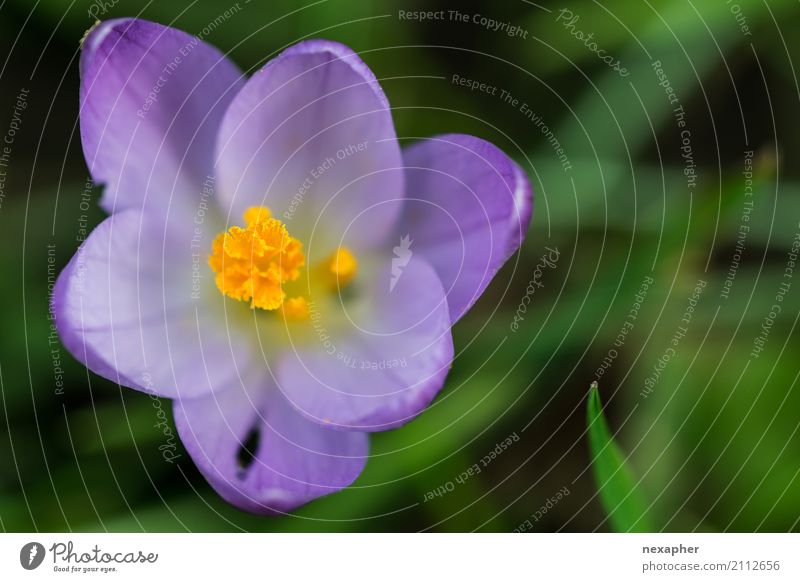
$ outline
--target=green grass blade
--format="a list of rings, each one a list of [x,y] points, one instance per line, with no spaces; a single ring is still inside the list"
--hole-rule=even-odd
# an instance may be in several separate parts
[[[597,383],[593,382],[590,388],[587,409],[587,425],[593,472],[597,483],[600,500],[612,529],[618,532],[633,532],[654,531],[647,519],[647,505],[633,472],[626,463],[625,456],[614,441],[603,412]]]

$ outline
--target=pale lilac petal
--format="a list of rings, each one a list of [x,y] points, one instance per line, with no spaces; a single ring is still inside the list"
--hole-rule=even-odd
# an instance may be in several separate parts
[[[492,144],[471,136],[453,134],[434,137],[405,149],[407,200],[395,237],[409,236],[412,241],[411,249],[422,256],[434,266],[446,290],[451,319],[455,323],[480,296],[499,269],[519,247],[529,225],[532,209],[532,192],[527,177],[518,165]]]
[[[363,212],[369,209],[371,228],[361,230],[351,245],[367,248],[386,238],[400,211],[399,203],[388,204],[403,197],[403,174],[401,170],[401,155],[387,101],[374,76],[360,58],[344,45],[327,41],[315,40],[295,44],[253,75],[231,104],[224,118],[218,142],[217,172],[220,177],[221,202],[230,222],[235,223],[248,206],[267,205],[275,216],[285,221],[291,233],[323,254],[338,245],[346,227]]]
[[[453,359],[453,347],[448,309],[441,283],[432,267],[415,254],[408,262],[395,263],[394,284],[392,288],[391,256],[386,257],[385,264],[368,283],[373,288],[360,291],[366,295],[345,306],[348,318],[347,323],[336,325],[329,309],[312,310],[307,337],[312,336],[304,345],[298,344],[282,355],[278,368],[279,387],[294,407],[311,420],[339,430],[370,431],[388,430],[409,422],[427,407],[442,387]]]
[[[145,208],[149,212],[164,213],[168,207],[195,206],[205,181],[212,171],[213,146],[224,111],[243,82],[242,74],[219,50],[182,31],[140,19],[125,18],[106,21],[96,26],[83,42],[81,63],[80,127],[84,154],[94,180],[107,186],[100,204],[109,212]]]
[[[59,276],[53,295],[53,306],[57,328],[64,344],[72,354],[94,372],[128,387],[171,398],[204,394],[235,379],[240,369],[246,369],[260,354],[255,346],[255,334],[245,325],[239,325],[229,333],[223,299],[215,287],[205,262],[210,242],[207,237],[197,236],[197,246],[193,247],[191,238],[175,235],[182,229],[158,227],[151,218],[145,219],[138,211],[127,211],[110,216],[95,229]]]
[[[290,511],[314,499],[337,491],[351,484],[363,470],[368,454],[368,439],[366,434],[331,431],[303,418],[290,406],[279,392],[263,378],[247,382],[248,390],[238,385],[205,397],[175,401],[174,408],[176,428],[187,450],[202,473],[217,492],[230,503],[250,512],[270,514]]]

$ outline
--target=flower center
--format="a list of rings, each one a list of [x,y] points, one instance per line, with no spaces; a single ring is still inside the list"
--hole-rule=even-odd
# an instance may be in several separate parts
[[[269,209],[265,207],[250,207],[244,213],[245,228],[234,226],[217,236],[212,243],[212,252],[208,259],[210,267],[216,275],[215,282],[221,293],[236,300],[250,302],[250,307],[272,311],[280,308],[286,319],[306,319],[309,314],[308,298],[301,295],[288,297],[284,286],[298,279],[306,262],[301,242],[290,235],[284,223],[272,217]],[[336,252],[309,271],[314,288],[323,288],[329,291],[339,289],[352,281],[357,271],[357,260],[347,248],[341,246]]]

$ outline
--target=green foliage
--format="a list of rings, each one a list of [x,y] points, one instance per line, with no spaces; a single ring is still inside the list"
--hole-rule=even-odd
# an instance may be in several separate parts
[[[592,466],[597,484],[599,498],[613,530],[619,532],[642,532],[653,531],[646,518],[647,506],[645,498],[641,490],[640,483],[630,467],[624,454],[616,443],[604,416],[597,383],[593,383],[588,394],[587,411],[588,440],[592,458]]]

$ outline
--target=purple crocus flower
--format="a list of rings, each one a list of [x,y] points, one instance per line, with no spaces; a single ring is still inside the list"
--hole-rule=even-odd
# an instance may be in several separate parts
[[[531,216],[532,192],[524,172],[495,146],[467,135],[441,135],[400,149],[386,96],[366,64],[346,46],[325,40],[304,41],[287,49],[248,79],[220,51],[179,30],[137,19],[115,19],[98,24],[85,38],[81,58],[80,128],[84,154],[94,180],[105,186],[100,204],[111,215],[91,233],[61,274],[53,296],[57,327],[67,349],[94,372],[124,386],[173,400],[176,428],[189,454],[214,489],[231,504],[256,513],[285,512],[353,483],[368,457],[368,433],[400,427],[422,413],[442,387],[454,356],[451,327],[476,301],[499,268],[519,248]]]

